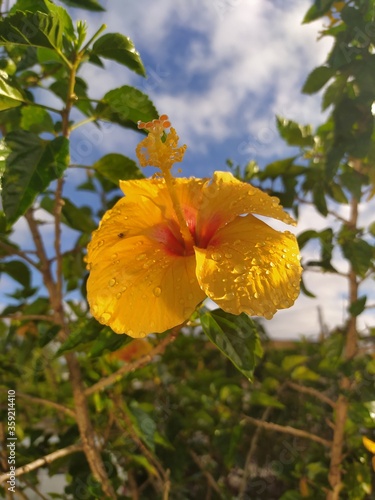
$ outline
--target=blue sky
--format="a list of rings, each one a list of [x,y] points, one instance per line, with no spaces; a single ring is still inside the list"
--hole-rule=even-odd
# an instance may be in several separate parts
[[[228,157],[242,166],[254,158],[262,167],[274,159],[287,157],[291,152],[279,138],[275,126],[275,114],[303,123],[318,124],[325,120],[320,110],[320,96],[303,96],[300,91],[304,81],[311,70],[324,62],[331,43],[329,39],[318,39],[321,22],[302,25],[302,19],[312,1],[304,0],[159,0],[103,0],[102,4],[108,11],[99,14],[77,9],[68,10],[75,19],[86,19],[91,35],[104,23],[108,26],[106,32],[119,32],[131,38],[142,57],[148,76],[145,80],[116,63],[107,61],[105,71],[88,64],[81,74],[89,82],[90,96],[100,98],[109,90],[126,84],[133,85],[149,95],[160,112],[169,116],[181,139],[188,147],[182,167],[184,176],[208,177],[216,170],[225,170]],[[342,278],[310,273],[306,278],[307,285],[318,294],[319,300],[314,300],[301,296],[293,308],[277,313],[274,319],[265,323],[272,335],[283,338],[302,334],[310,335],[318,332],[317,307],[321,305],[325,322],[331,327],[342,323],[346,306],[346,284]],[[74,162],[90,165],[106,153],[119,152],[135,159],[134,150],[140,135],[108,123],[99,132],[93,125],[78,129],[72,135],[72,151]],[[301,208],[302,216],[296,230],[297,234],[308,228],[324,229],[333,223],[315,214],[311,208]],[[69,173],[66,194],[72,193],[70,186],[82,179],[82,172],[77,170]],[[362,206],[363,223],[370,220],[374,206]],[[310,246],[304,250],[304,258],[316,258],[316,247]],[[18,235],[20,242],[28,237],[24,225],[20,220]],[[374,324],[374,314],[368,313],[361,324]],[[338,264],[344,269],[345,264],[338,255]]]

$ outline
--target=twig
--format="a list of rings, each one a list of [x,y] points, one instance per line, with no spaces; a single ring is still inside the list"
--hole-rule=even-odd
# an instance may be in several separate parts
[[[146,355],[131,363],[124,365],[118,370],[112,374],[107,377],[102,379],[98,382],[85,390],[85,394],[88,395],[92,394],[105,388],[120,380],[123,376],[136,370],[152,361],[153,357],[163,352],[168,345],[174,341],[176,337],[178,332],[183,325],[180,325],[172,329],[170,334],[168,335],[156,346]]]
[[[17,391],[17,397],[28,400],[32,402],[44,405],[55,409],[75,419],[76,415],[74,411],[67,407],[55,402],[41,398],[33,396]],[[1,387],[0,390],[2,390]]]
[[[0,240],[0,247],[10,255],[17,255],[30,264],[30,265],[39,270],[39,266],[38,266],[37,262],[34,261],[24,252],[15,248],[11,245],[9,245]]]
[[[58,459],[73,453],[75,453],[83,450],[82,444],[75,444],[51,453],[45,456],[18,468],[14,472],[15,476],[19,476],[30,472],[36,469],[44,466],[49,464]],[[0,475],[0,484],[6,481],[9,477],[8,473]]]
[[[222,494],[215,480],[210,472],[206,470],[201,462],[200,458],[193,450],[189,449],[189,452],[193,460],[198,467],[206,478],[209,485],[218,493],[221,498]]]
[[[309,387],[294,383],[295,382],[288,381],[287,384],[289,387],[296,391],[313,396],[323,402],[327,404],[333,408],[335,408],[336,404],[335,402],[325,395],[317,390],[311,387]]]
[[[31,208],[25,215],[27,221],[31,232],[36,249],[37,255],[40,261],[41,265],[40,270],[43,276],[43,280],[48,292],[51,299],[55,296],[55,284],[51,272],[47,255],[38,226],[34,218],[34,214]]]
[[[142,441],[137,434],[133,427],[133,424],[128,414],[127,404],[118,396],[111,395],[120,414],[122,419],[126,425],[124,428],[117,420],[117,423],[121,429],[125,431],[136,444],[138,446],[142,453],[148,460],[151,463],[155,466],[155,471],[157,476],[158,484],[159,489],[162,490],[164,483],[167,478],[167,475],[162,466],[156,458]]]
[[[63,178],[59,178],[57,184],[55,195],[55,201],[53,213],[54,215],[54,221],[55,233],[54,244],[56,263],[56,290],[57,296],[56,300],[62,308],[62,290],[63,270],[62,266],[61,245],[61,217],[62,207],[64,203],[62,199]]]
[[[169,468],[166,472],[167,476],[164,483],[163,496],[163,500],[167,500],[169,499],[169,495],[171,484],[171,482],[169,478],[170,473]]]
[[[51,316],[45,315],[39,315],[35,314],[27,315],[16,313],[17,314],[9,315],[0,315],[0,319],[8,319],[18,321],[34,321],[32,320],[39,321],[43,321],[54,322],[54,320]]]
[[[261,427],[267,430],[273,431],[296,436],[310,440],[319,443],[328,448],[332,446],[332,442],[306,431],[289,426],[283,426],[273,423],[267,422],[253,418],[246,415],[242,416],[250,423],[257,426],[257,427]]]
[[[256,450],[260,435],[261,435],[262,427],[258,426],[255,431],[252,438],[249,450],[247,454],[244,469],[244,473],[242,478],[240,487],[239,492],[239,496],[240,500],[246,500],[245,493],[248,479],[250,475],[250,464]],[[260,421],[264,422],[268,419],[274,407],[268,406],[265,410],[262,415]]]

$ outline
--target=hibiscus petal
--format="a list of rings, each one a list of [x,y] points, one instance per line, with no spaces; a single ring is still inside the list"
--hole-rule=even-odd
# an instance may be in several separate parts
[[[154,205],[158,207],[164,218],[177,220],[169,192],[165,183],[164,179],[155,178],[153,179],[148,179],[125,181],[120,181],[119,185],[125,196],[126,203],[135,203],[140,204],[140,197],[142,197],[142,203],[145,198],[151,201]],[[192,217],[196,218],[197,210],[201,202],[202,194],[202,188],[208,179],[186,178],[174,178],[174,187],[183,211],[188,219]]]
[[[280,233],[251,215],[238,217],[223,227],[213,236],[207,249],[195,248],[197,260],[197,277],[200,285],[207,295],[225,311],[235,314],[245,313],[271,318],[277,310],[290,307],[296,299],[299,293],[299,285],[301,273],[301,267],[299,263],[299,251],[295,236],[288,232]]]
[[[92,313],[101,323],[108,325],[117,333],[126,333],[133,337],[142,337],[153,332],[162,332],[184,322],[194,311],[197,305],[205,296],[198,284],[195,274],[195,256],[182,256],[169,252],[164,242],[152,238],[148,235],[153,232],[154,224],[162,221],[160,212],[150,200],[144,199],[138,204],[125,199],[119,201],[114,208],[105,214],[98,230],[94,232],[88,251],[87,260],[90,273],[87,284],[88,299]]]
[[[250,214],[256,214],[274,218],[280,220],[285,223],[295,225],[294,219],[287,214],[279,204],[279,199],[275,197],[271,197],[267,194],[251,185],[237,180],[230,172],[215,172],[213,176],[212,180],[207,181],[203,187],[203,195],[197,223],[197,231],[200,236],[198,246],[203,247],[207,246],[211,237],[219,229],[239,215]]]

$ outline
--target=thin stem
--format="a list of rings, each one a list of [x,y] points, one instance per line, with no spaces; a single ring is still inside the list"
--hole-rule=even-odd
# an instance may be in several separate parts
[[[30,401],[36,404],[40,404],[45,406],[50,407],[60,412],[64,413],[68,416],[72,417],[74,420],[76,417],[76,415],[74,411],[67,407],[53,401],[47,400],[43,398],[33,396],[17,391],[17,397]]]
[[[209,485],[212,489],[216,491],[221,498],[221,492],[219,487],[217,483],[210,472],[205,469],[203,465],[199,456],[191,449],[189,449],[189,453],[195,463],[201,471],[206,478]]]
[[[97,31],[89,40],[85,45],[80,51],[80,56],[82,57],[86,51],[87,49],[91,44],[107,27],[106,23],[105,25],[104,23]]]
[[[14,473],[16,477],[30,472],[36,469],[47,465],[51,463],[56,460],[66,456],[70,454],[82,451],[82,445],[78,444],[75,444],[62,449],[58,450],[25,465],[16,469]],[[0,485],[4,482],[9,478],[8,473],[0,475]]]
[[[46,315],[36,315],[38,314],[32,315],[25,315],[18,313],[16,313],[12,315],[0,315],[0,319],[8,319],[16,321],[47,321],[53,323],[54,319],[50,316]]]
[[[124,365],[118,370],[107,377],[102,379],[98,382],[85,390],[85,394],[89,395],[99,391],[117,382],[123,378],[126,374],[130,373],[151,362],[153,358],[158,354],[161,354],[170,343],[174,341],[176,337],[178,332],[183,325],[178,325],[180,326],[174,328],[169,335],[166,336],[151,352],[135,361],[131,363]]]
[[[97,120],[97,117],[95,116],[91,116],[89,117],[88,117],[75,124],[71,125],[70,130],[71,131],[72,131],[78,128],[83,125],[90,123]]]
[[[37,262],[33,261],[31,258],[30,259],[26,253],[15,248],[11,245],[9,245],[4,242],[0,240],[0,248],[7,252],[10,255],[16,255],[20,257],[36,269],[40,270]]]
[[[61,115],[61,110],[51,107],[47,105],[42,104],[38,102],[38,103],[30,101],[26,101],[26,103],[27,105],[45,109],[54,113]]]
[[[329,448],[332,446],[332,442],[325,439],[319,436],[306,431],[289,426],[284,426],[273,423],[262,421],[246,415],[244,415],[245,420],[254,425],[268,430],[291,435],[299,437],[313,441],[323,445],[324,446]]]
[[[289,381],[288,380],[287,385],[294,390],[301,393],[310,395],[321,401],[325,403],[333,408],[335,408],[336,404],[335,402],[317,390],[311,387],[308,387]]]
[[[260,438],[262,430],[262,426],[258,426],[254,433],[252,437],[250,447],[246,459],[244,467],[244,472],[241,483],[239,491],[239,496],[240,500],[247,500],[245,495],[247,483],[250,476],[250,465],[257,448],[258,442]],[[266,421],[270,416],[273,410],[273,406],[268,406],[265,410],[262,415],[260,421]],[[278,392],[279,393],[281,392],[282,386]]]

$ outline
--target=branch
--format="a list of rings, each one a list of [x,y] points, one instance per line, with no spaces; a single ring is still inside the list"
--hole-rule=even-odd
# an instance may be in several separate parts
[[[218,493],[218,494],[220,498],[222,494],[218,485],[210,472],[205,469],[202,463],[200,458],[193,450],[189,449],[189,453],[191,456],[193,460],[198,467],[206,478],[209,485]]]
[[[55,196],[55,201],[53,213],[54,213],[54,221],[55,233],[54,244],[56,263],[56,295],[57,293],[56,301],[62,309],[62,290],[63,282],[62,284],[63,276],[62,258],[61,251],[61,217],[62,207],[64,203],[62,199],[63,178],[59,178],[57,182],[57,186]]]
[[[75,419],[76,415],[74,411],[67,407],[55,402],[41,398],[33,396],[17,391],[17,397],[28,400],[32,402],[41,404],[55,409],[66,414],[67,415]]]
[[[39,321],[43,321],[54,322],[54,320],[51,316],[45,315],[32,314],[30,315],[25,315],[18,313],[11,315],[0,315],[0,319],[9,319],[17,321],[32,321],[34,320]]]
[[[332,407],[334,409],[336,405],[336,403],[328,397],[326,396],[322,393],[315,389],[311,387],[308,387],[289,381],[287,383],[288,386],[296,391],[313,396],[316,398]]]
[[[14,472],[15,476],[19,476],[30,472],[36,469],[44,466],[49,464],[58,459],[73,453],[75,453],[83,450],[83,446],[79,444],[75,444],[51,453],[30,463],[18,468]],[[0,484],[4,483],[9,477],[9,473],[4,474],[0,475]]]
[[[11,245],[9,245],[4,242],[0,240],[0,247],[10,255],[17,255],[27,262],[32,266],[37,269],[40,270],[38,264],[34,261],[24,252],[15,248]]]
[[[326,447],[330,448],[333,443],[321,437],[303,430],[299,429],[289,426],[283,426],[273,423],[267,422],[253,418],[246,415],[242,416],[250,423],[258,427],[261,427],[267,430],[273,431],[296,436],[314,441],[321,444]]]
[[[174,341],[179,331],[183,325],[180,325],[172,329],[170,334],[166,336],[163,340],[146,355],[131,363],[127,364],[123,366],[118,370],[109,376],[100,380],[100,381],[90,387],[86,389],[85,394],[89,395],[101,390],[112,384],[117,382],[125,375],[132,372],[141,367],[147,364],[152,361],[153,357],[157,355],[162,353],[168,345]]]
[[[253,457],[255,453],[260,436],[262,427],[259,425],[253,435],[248,453],[246,459],[244,469],[244,473],[242,478],[240,487],[239,492],[239,498],[242,500],[246,500],[245,493],[248,479],[250,475],[250,464]],[[262,423],[269,417],[274,407],[270,406],[265,409],[260,420]]]
[[[32,236],[36,248],[36,252],[41,264],[40,270],[43,276],[43,280],[46,287],[49,293],[51,300],[55,295],[55,283],[52,276],[50,268],[49,261],[47,255],[37,223],[34,218],[34,214],[31,208],[25,215],[25,217],[28,223]]]

